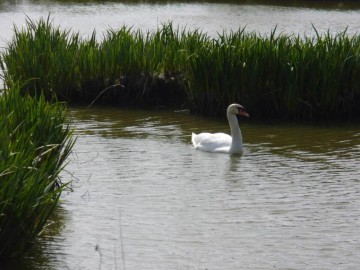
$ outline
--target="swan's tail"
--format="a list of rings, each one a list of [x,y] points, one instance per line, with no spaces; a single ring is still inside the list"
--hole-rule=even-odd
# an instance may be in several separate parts
[[[193,133],[192,134],[192,140],[191,138],[193,146],[196,148],[197,148],[196,138],[197,134]]]

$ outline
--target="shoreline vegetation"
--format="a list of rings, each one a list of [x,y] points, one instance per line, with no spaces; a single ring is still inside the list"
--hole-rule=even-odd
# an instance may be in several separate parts
[[[3,90],[0,96],[0,244],[0,262],[20,258],[49,224],[49,220],[58,203],[61,193],[69,185],[60,180],[59,174],[66,164],[66,160],[71,151],[74,142],[70,125],[65,124],[66,120],[65,104],[51,104],[45,100],[45,96],[32,97],[28,95],[20,95],[21,86],[17,83]]]
[[[34,22],[28,18],[24,29],[15,29],[14,38],[0,55],[0,62],[5,81],[18,81],[23,85],[22,92],[32,94],[43,92],[47,100],[56,99],[70,104],[83,105],[95,104],[119,106],[166,107],[188,109],[192,113],[213,116],[223,115],[224,108],[235,101],[245,104],[252,116],[261,119],[311,120],[316,119],[360,119],[360,36],[347,36],[346,31],[333,35],[329,33],[312,37],[302,37],[293,35],[277,34],[276,29],[266,37],[253,32],[248,33],[243,29],[228,33],[219,33],[215,39],[199,30],[189,30],[176,28],[171,23],[163,24],[155,31],[144,32],[125,26],[117,30],[108,30],[99,42],[95,32],[88,39],[81,39],[80,34],[53,26],[50,17]]]

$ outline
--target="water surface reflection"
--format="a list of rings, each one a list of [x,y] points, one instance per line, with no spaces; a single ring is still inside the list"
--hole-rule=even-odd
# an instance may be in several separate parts
[[[105,31],[111,28],[118,29],[124,25],[131,26],[135,29],[148,30],[155,30],[161,23],[172,22],[176,25],[190,29],[200,29],[212,36],[224,31],[237,30],[246,26],[246,31],[254,31],[267,36],[276,26],[278,33],[285,33],[315,36],[314,25],[320,34],[329,31],[334,34],[346,30],[351,36],[359,32],[360,19],[359,12],[360,4],[354,1],[350,2],[346,1],[342,6],[334,6],[334,2],[320,1],[269,1],[203,1],[197,2],[189,1],[74,1],[25,0],[21,1],[0,1],[0,21],[3,29],[0,35],[0,48],[5,46],[7,41],[10,41],[13,35],[13,26],[21,27],[24,23],[26,16],[33,20],[44,18],[51,14],[55,25],[59,25],[64,29],[71,29],[88,38],[96,29],[99,40]]]

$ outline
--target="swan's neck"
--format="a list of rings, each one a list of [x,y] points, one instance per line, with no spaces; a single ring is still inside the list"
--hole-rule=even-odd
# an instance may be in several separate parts
[[[231,133],[232,141],[230,149],[231,154],[232,153],[242,153],[243,149],[242,135],[241,132],[236,115],[230,114],[232,115],[227,115],[227,117],[229,122]]]

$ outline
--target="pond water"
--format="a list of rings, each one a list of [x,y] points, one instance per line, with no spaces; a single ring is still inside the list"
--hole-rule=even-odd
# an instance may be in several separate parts
[[[194,150],[190,143],[190,132],[209,131],[228,131],[226,120],[212,120],[188,115],[182,112],[90,108],[72,108],[70,114],[76,125],[77,140],[64,179],[73,178],[72,192],[64,192],[61,205],[54,218],[55,222],[22,261],[0,268],[20,270],[101,269],[347,269],[357,269],[360,264],[360,176],[360,126],[347,124],[317,125],[293,125],[278,123],[254,123],[254,118],[241,122],[245,145],[244,157],[204,153]],[[346,4],[329,8],[309,4],[298,6],[291,5],[255,4],[224,2],[145,2],[95,1],[5,0],[0,2],[0,48],[12,38],[12,25],[20,26],[24,24],[26,15],[35,20],[50,14],[55,23],[64,28],[79,31],[86,37],[95,29],[98,33],[127,24],[142,29],[155,29],[161,22],[172,21],[177,25],[202,29],[212,35],[246,26],[248,30],[268,34],[277,26],[278,32],[313,35],[312,22],[320,33],[341,31],[348,27],[348,33],[354,34],[360,31],[360,12],[357,4],[348,9]]]
[[[77,108],[70,111],[71,118],[76,122],[77,143],[64,177],[74,176],[73,192],[65,193],[60,208],[57,212],[56,226],[41,238],[22,263],[9,269],[158,269],[356,269],[360,264],[360,183],[359,175],[360,161],[360,125],[293,125],[277,123],[258,124],[252,119],[240,119],[244,140],[245,153],[243,157],[201,152],[191,147],[190,132],[211,131],[228,131],[229,127],[225,119],[209,119],[188,115],[184,112],[164,111],[151,111],[96,108],[87,109]]]
[[[336,33],[347,29],[349,34],[360,33],[360,3],[336,2],[320,1],[323,3],[311,3],[311,1],[253,1],[246,0],[238,1],[130,1],[119,1],[43,0],[1,0],[0,5],[0,22],[1,26],[0,39],[0,47],[4,47],[13,35],[13,26],[21,27],[25,22],[26,15],[33,20],[46,17],[50,14],[55,24],[65,29],[72,29],[83,34],[86,38],[95,29],[99,35],[110,28],[118,28],[124,25],[132,26],[144,30],[154,30],[159,24],[170,21],[177,25],[191,29],[199,28],[211,35],[215,35],[219,32],[234,30],[245,27],[249,31],[254,31],[264,34],[268,34],[276,27],[278,32],[312,35],[316,35],[312,25],[321,33],[327,32]],[[281,6],[272,3],[281,2]]]

